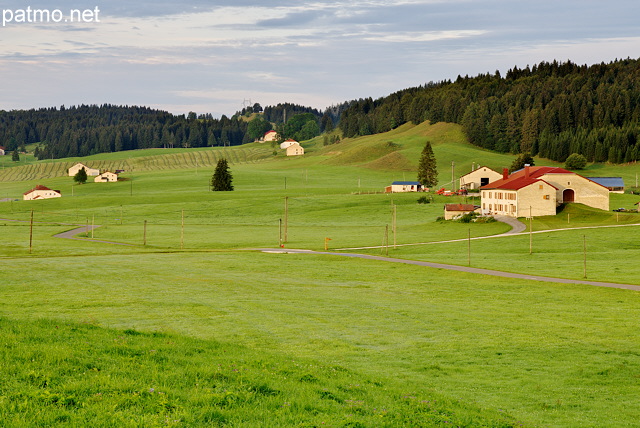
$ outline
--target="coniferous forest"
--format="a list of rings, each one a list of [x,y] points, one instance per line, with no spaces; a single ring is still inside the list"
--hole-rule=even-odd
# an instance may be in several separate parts
[[[459,77],[454,81],[445,81],[402,90],[375,101],[370,98],[356,101],[342,114],[339,126],[347,137],[385,132],[407,122],[419,123],[428,119],[433,123],[442,121],[461,124],[470,142],[475,145],[500,152],[527,153],[562,162],[572,153],[582,154],[590,161],[619,163],[637,161],[640,155],[640,60],[628,59],[582,67],[571,62],[545,62],[522,69],[515,67],[503,76],[498,72],[469,77]]]
[[[186,116],[138,106],[91,105],[25,110],[0,111],[0,144],[10,151],[31,143],[40,143],[35,154],[40,159],[90,155],[96,153],[159,147],[197,147],[239,145],[253,141],[255,132],[251,132],[248,118],[253,113],[261,113],[260,119],[272,123],[285,133],[287,127],[282,124],[298,115],[314,118],[317,125],[308,124],[305,136],[331,130],[337,123],[345,138],[388,131],[408,122],[449,122],[461,124],[471,144],[500,152],[527,153],[562,162],[572,153],[583,154],[588,161],[619,163],[637,161],[640,157],[640,74],[640,60],[627,59],[587,66],[568,62],[545,62],[522,69],[515,67],[502,76],[499,71],[471,77],[467,76],[405,89],[375,100],[369,98],[350,101],[325,109],[324,113],[312,108],[287,103],[263,108],[257,104],[229,117],[214,118],[209,114],[197,116],[194,112]]]

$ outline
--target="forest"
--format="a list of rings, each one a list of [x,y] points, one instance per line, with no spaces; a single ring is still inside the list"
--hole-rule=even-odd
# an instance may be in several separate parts
[[[355,101],[341,115],[339,126],[346,137],[384,132],[408,122],[419,123],[428,119],[433,123],[442,121],[461,124],[471,144],[499,152],[526,153],[562,162],[572,153],[582,154],[591,162],[625,163],[639,160],[640,106],[640,60],[627,59],[589,66],[566,62],[544,62],[524,69],[512,68],[502,77],[500,72],[481,74],[475,77],[459,77],[454,81],[443,81],[406,89],[376,100],[369,98]]]
[[[67,107],[24,110],[0,111],[0,143],[8,152],[23,149],[26,144],[39,143],[35,150],[37,159],[54,159],[66,157],[86,156],[98,153],[161,147],[168,148],[180,147],[231,146],[251,142],[256,138],[249,133],[251,120],[247,117],[247,111],[237,113],[230,118],[224,115],[217,120],[209,114],[201,115],[191,112],[187,115],[174,115],[170,113],[145,107],[104,105],[84,105]],[[319,126],[322,115],[318,110],[292,104],[265,107],[277,124],[278,114],[286,111],[291,121],[301,114]],[[313,129],[319,134],[320,126]],[[270,128],[271,122],[265,125]]]
[[[24,110],[0,111],[0,142],[9,152],[30,143],[39,143],[35,154],[41,160],[126,150],[163,147],[195,147],[239,145],[254,141],[267,131],[276,128],[283,138],[292,138],[302,141],[339,126],[344,138],[386,132],[408,122],[449,122],[461,124],[471,144],[500,152],[525,153],[561,162],[574,153],[582,154],[590,162],[628,163],[640,159],[640,86],[640,60],[626,59],[586,66],[568,62],[545,62],[522,69],[513,66],[503,77],[499,71],[427,84],[402,90],[375,100],[371,98],[348,101],[327,108],[322,112],[314,108],[287,103],[262,108],[257,102],[230,117],[213,118],[210,114],[174,115],[168,112],[137,106],[92,105]]]

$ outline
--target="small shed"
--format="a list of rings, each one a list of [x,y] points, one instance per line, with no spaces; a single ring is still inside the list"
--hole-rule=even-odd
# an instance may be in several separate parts
[[[620,193],[620,194],[624,193],[624,180],[620,177],[585,177],[590,180],[599,184],[605,187],[612,193]]]
[[[289,156],[297,156],[304,155],[304,149],[300,144],[296,142],[295,144],[292,144],[286,148],[286,155]]]
[[[23,194],[23,200],[34,200],[56,198],[61,197],[61,192],[58,190],[53,190],[49,188],[42,185],[37,185],[36,187],[28,191]]]
[[[481,208],[472,204],[445,204],[444,209],[444,216],[445,220],[451,220],[461,216],[465,214],[472,213],[477,211]]]
[[[98,183],[103,182],[117,182],[118,180],[118,176],[117,174],[112,172],[107,171],[95,177],[94,182]]]
[[[485,166],[481,166],[467,174],[463,175],[459,180],[460,188],[462,189],[471,190],[478,189],[483,186],[488,185],[489,183],[503,178],[503,175],[498,172],[491,169]]]
[[[392,193],[413,192],[419,192],[423,190],[422,184],[416,181],[396,181],[392,183],[392,185],[385,188],[385,193]]]

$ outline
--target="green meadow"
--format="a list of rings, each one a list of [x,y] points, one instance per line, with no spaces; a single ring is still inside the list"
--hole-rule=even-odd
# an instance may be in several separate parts
[[[389,133],[323,146],[320,138],[303,143],[307,154],[300,159],[274,155],[272,147],[258,144],[229,148],[155,150],[97,155],[81,161],[91,167],[125,170],[120,182],[75,184],[64,172],[77,160],[28,161],[0,169],[0,210],[0,415],[5,426],[323,426],[340,427],[489,426],[617,427],[638,425],[635,405],[640,367],[636,330],[640,309],[640,294],[635,291],[509,279],[331,255],[269,253],[259,249],[284,248],[354,252],[583,280],[585,255],[587,279],[638,284],[638,213],[604,212],[570,204],[555,216],[533,219],[533,234],[493,237],[510,230],[504,223],[464,223],[439,221],[445,202],[472,203],[478,199],[432,195],[430,204],[417,204],[418,195],[381,193],[392,180],[414,180],[417,160],[426,139],[432,141],[442,184],[470,170],[473,163],[499,169],[510,164],[513,156],[483,151],[468,144],[455,124],[416,125],[405,125]],[[209,181],[218,158],[230,158],[234,192],[209,192]],[[583,175],[617,175],[632,183],[637,170],[635,166],[590,165]],[[62,199],[26,202],[20,196],[38,183],[62,191]],[[633,208],[636,195],[612,195],[611,206]],[[81,231],[75,240],[55,238],[56,234],[91,224],[99,228]]]

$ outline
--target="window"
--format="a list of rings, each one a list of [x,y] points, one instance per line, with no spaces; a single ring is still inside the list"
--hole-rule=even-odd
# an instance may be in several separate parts
[[[541,185],[543,184],[539,185],[539,190],[543,190],[543,185]]]
[[[489,192],[489,196],[487,197],[491,198],[492,196],[492,192]]]
[[[545,195],[544,194],[543,199],[548,200],[550,199],[550,195]]]

